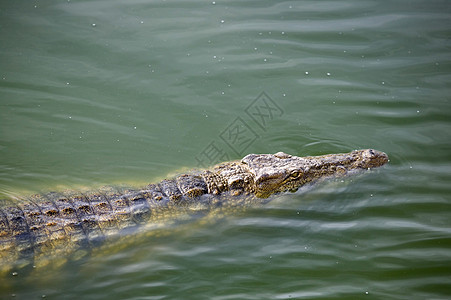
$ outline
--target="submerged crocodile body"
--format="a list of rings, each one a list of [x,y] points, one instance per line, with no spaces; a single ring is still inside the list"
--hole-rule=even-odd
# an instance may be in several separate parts
[[[140,190],[121,190],[105,189],[94,193],[76,194],[69,192],[60,194],[54,193],[31,197],[23,204],[12,206],[0,207],[0,265],[3,260],[12,261],[31,256],[44,255],[58,245],[90,245],[112,234],[131,231],[143,224],[165,220],[175,211],[194,209],[209,209],[220,206],[239,206],[264,201],[272,194],[287,191],[293,191],[305,184],[327,177],[342,175],[354,170],[368,169],[381,166],[388,162],[388,157],[384,152],[367,149],[353,151],[349,153],[309,157],[295,157],[282,152],[274,154],[249,154],[239,161],[227,162],[206,170],[180,175],[173,179],[164,180],[157,184],[151,184]]]

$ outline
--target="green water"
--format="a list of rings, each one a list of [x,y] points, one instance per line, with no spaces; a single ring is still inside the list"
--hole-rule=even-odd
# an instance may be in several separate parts
[[[273,153],[281,151],[296,155],[317,155],[371,147],[388,153],[391,164],[377,171],[275,198],[269,205],[238,212],[229,216],[188,221],[157,236],[147,235],[68,263],[39,267],[28,274],[2,276],[0,299],[24,299],[104,299],[449,299],[451,295],[451,101],[451,2],[438,0],[253,1],[78,1],[74,0],[22,1],[0,1],[0,198],[20,199],[32,193],[67,189],[82,189],[122,183],[137,185],[156,181],[178,170],[213,164],[222,159],[237,159],[248,153]]]

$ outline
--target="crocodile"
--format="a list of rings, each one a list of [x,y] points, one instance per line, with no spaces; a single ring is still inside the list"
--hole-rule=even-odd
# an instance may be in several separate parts
[[[216,207],[246,206],[271,200],[271,195],[288,191],[295,191],[302,186],[328,177],[341,176],[357,170],[365,170],[381,166],[388,162],[388,154],[372,149],[364,149],[342,154],[335,154],[316,156],[299,157],[280,152],[273,154],[250,154],[238,161],[226,162],[205,170],[194,171],[179,175],[172,179],[166,179],[156,184],[150,184],[140,189],[124,189],[104,188],[95,192],[81,193],[74,192],[52,193],[31,196],[19,203],[0,207],[0,266],[5,259],[10,262],[38,255],[45,256],[57,246],[64,249],[68,244],[73,248],[91,246],[114,234],[132,232],[138,228],[153,222],[165,222],[171,215],[189,211],[202,210],[210,210]]]

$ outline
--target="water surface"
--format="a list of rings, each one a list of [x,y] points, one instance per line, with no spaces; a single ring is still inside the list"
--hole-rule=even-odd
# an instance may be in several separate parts
[[[0,5],[0,196],[17,202],[33,193],[74,189],[95,189],[105,184],[144,185],[185,169],[211,165],[223,159],[238,159],[247,154],[285,152],[300,156],[344,152],[362,148],[375,148],[389,154],[390,165],[364,175],[322,184],[314,188],[276,197],[270,204],[222,216],[195,219],[160,231],[128,239],[69,262],[58,261],[31,271],[2,277],[1,298],[31,299],[45,296],[51,299],[359,299],[448,299],[451,294],[451,231],[450,227],[451,135],[451,53],[451,5],[449,1],[369,1],[96,1],[53,0],[45,1],[3,1]]]

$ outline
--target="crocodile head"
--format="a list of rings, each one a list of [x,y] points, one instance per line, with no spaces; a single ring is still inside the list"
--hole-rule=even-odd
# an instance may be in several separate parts
[[[294,156],[281,152],[274,154],[250,154],[244,157],[241,162],[246,165],[250,172],[253,176],[255,185],[255,194],[259,197],[267,197],[271,194],[290,190],[293,191],[306,183],[327,177],[344,175],[350,171],[362,169],[368,169],[381,166],[388,162],[388,156],[383,152],[371,149],[365,149],[342,154],[334,154],[310,157],[300,157]]]

